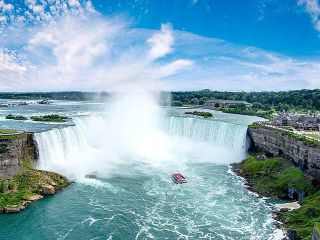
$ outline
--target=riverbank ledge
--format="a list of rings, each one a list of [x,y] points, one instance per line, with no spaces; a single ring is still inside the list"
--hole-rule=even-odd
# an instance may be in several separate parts
[[[34,168],[38,157],[37,146],[32,133],[10,130],[0,130],[0,213],[16,213],[24,209],[32,203],[41,199],[45,196],[54,194],[68,186],[70,183],[66,178],[56,173],[40,170]]]

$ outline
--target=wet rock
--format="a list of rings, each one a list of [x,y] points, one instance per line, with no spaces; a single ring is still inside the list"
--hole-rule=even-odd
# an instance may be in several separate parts
[[[55,190],[53,186],[51,185],[44,185],[46,186],[42,186],[42,194],[45,195],[51,195],[55,193]]]
[[[87,174],[86,173],[85,178],[90,178],[95,179],[97,177],[95,175],[91,174]]]
[[[294,230],[289,230],[288,235],[289,236],[289,240],[297,240],[297,232]]]
[[[290,210],[289,208],[280,208],[280,210],[278,211],[282,212],[286,212]]]
[[[16,213],[20,211],[21,210],[21,206],[13,205],[9,207],[5,207],[4,209],[4,213]]]

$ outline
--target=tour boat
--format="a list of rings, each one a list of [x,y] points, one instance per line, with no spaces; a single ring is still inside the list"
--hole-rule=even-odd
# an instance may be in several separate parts
[[[186,183],[187,181],[186,179],[182,174],[178,173],[173,173],[171,176],[174,181],[178,184]]]

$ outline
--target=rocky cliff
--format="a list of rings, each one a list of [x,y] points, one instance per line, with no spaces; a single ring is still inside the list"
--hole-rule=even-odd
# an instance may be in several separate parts
[[[292,133],[272,128],[257,124],[254,124],[248,127],[248,135],[252,142],[252,147],[258,150],[261,150],[277,156],[282,156],[293,161],[293,163],[301,168],[305,172],[314,178],[320,181],[320,144],[310,142],[310,141],[300,136],[296,136]]]
[[[8,134],[0,134],[0,178],[7,178],[17,174],[22,170],[23,164],[24,159],[28,156],[36,157],[37,149],[35,141],[33,139],[33,133],[18,132]]]
[[[33,138],[33,133],[19,132],[12,130],[0,130],[0,213],[15,213],[24,209],[33,202],[43,198],[45,196],[54,194],[63,189],[70,184],[66,178],[56,173],[40,170],[34,168],[37,157],[37,145]]]

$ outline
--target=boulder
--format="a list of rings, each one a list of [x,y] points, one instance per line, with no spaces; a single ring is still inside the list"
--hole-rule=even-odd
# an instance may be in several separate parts
[[[45,195],[51,195],[55,193],[55,190],[53,186],[51,185],[44,185],[46,186],[42,186],[42,194]]]
[[[291,209],[287,208],[280,208],[280,210],[278,211],[283,212],[287,212]]]

